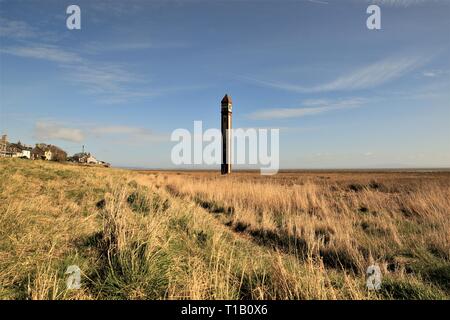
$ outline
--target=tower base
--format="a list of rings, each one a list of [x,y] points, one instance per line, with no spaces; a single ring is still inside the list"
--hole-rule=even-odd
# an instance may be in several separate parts
[[[221,174],[223,175],[230,174],[231,172],[231,164],[222,164],[221,167]]]

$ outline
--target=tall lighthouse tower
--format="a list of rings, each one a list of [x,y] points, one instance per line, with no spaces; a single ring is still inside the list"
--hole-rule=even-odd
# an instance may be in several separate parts
[[[221,102],[221,120],[222,142],[222,155],[221,174],[225,175],[231,173],[231,139],[232,117],[232,102],[231,98],[226,94]]]

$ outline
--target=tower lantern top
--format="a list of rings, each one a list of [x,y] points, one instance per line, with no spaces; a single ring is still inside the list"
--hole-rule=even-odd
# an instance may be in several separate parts
[[[229,97],[227,93],[223,98],[221,102],[222,105],[225,105],[232,104],[232,100],[230,96]]]
[[[232,111],[232,102],[231,97],[230,97],[226,94],[222,100],[221,103],[221,108],[222,112],[227,112],[231,113]]]

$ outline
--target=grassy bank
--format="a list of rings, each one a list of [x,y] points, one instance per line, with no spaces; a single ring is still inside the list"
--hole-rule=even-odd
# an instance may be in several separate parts
[[[366,180],[366,177],[315,174],[269,179],[243,174],[225,178],[215,174],[182,174],[163,172],[142,173],[125,170],[85,167],[45,162],[0,158],[0,299],[331,299],[448,299],[450,294],[450,199],[450,179],[446,176],[408,178],[405,174]],[[377,292],[368,292],[365,286],[365,269],[374,262],[381,267],[383,275],[382,289]],[[65,270],[71,265],[79,266],[82,273],[82,285],[80,290],[67,290]]]

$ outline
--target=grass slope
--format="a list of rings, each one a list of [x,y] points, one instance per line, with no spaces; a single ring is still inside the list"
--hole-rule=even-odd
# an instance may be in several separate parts
[[[448,299],[450,292],[449,233],[450,183],[446,177],[427,180],[425,184],[402,180],[402,175],[390,181],[329,180],[318,177],[290,177],[279,181],[239,176],[224,178],[214,175],[195,175],[160,172],[147,173],[12,159],[0,159],[0,299],[378,299]],[[380,292],[368,292],[365,287],[365,270],[372,262],[382,266],[383,283]],[[80,290],[66,290],[67,266],[77,264],[82,272],[82,285]]]

